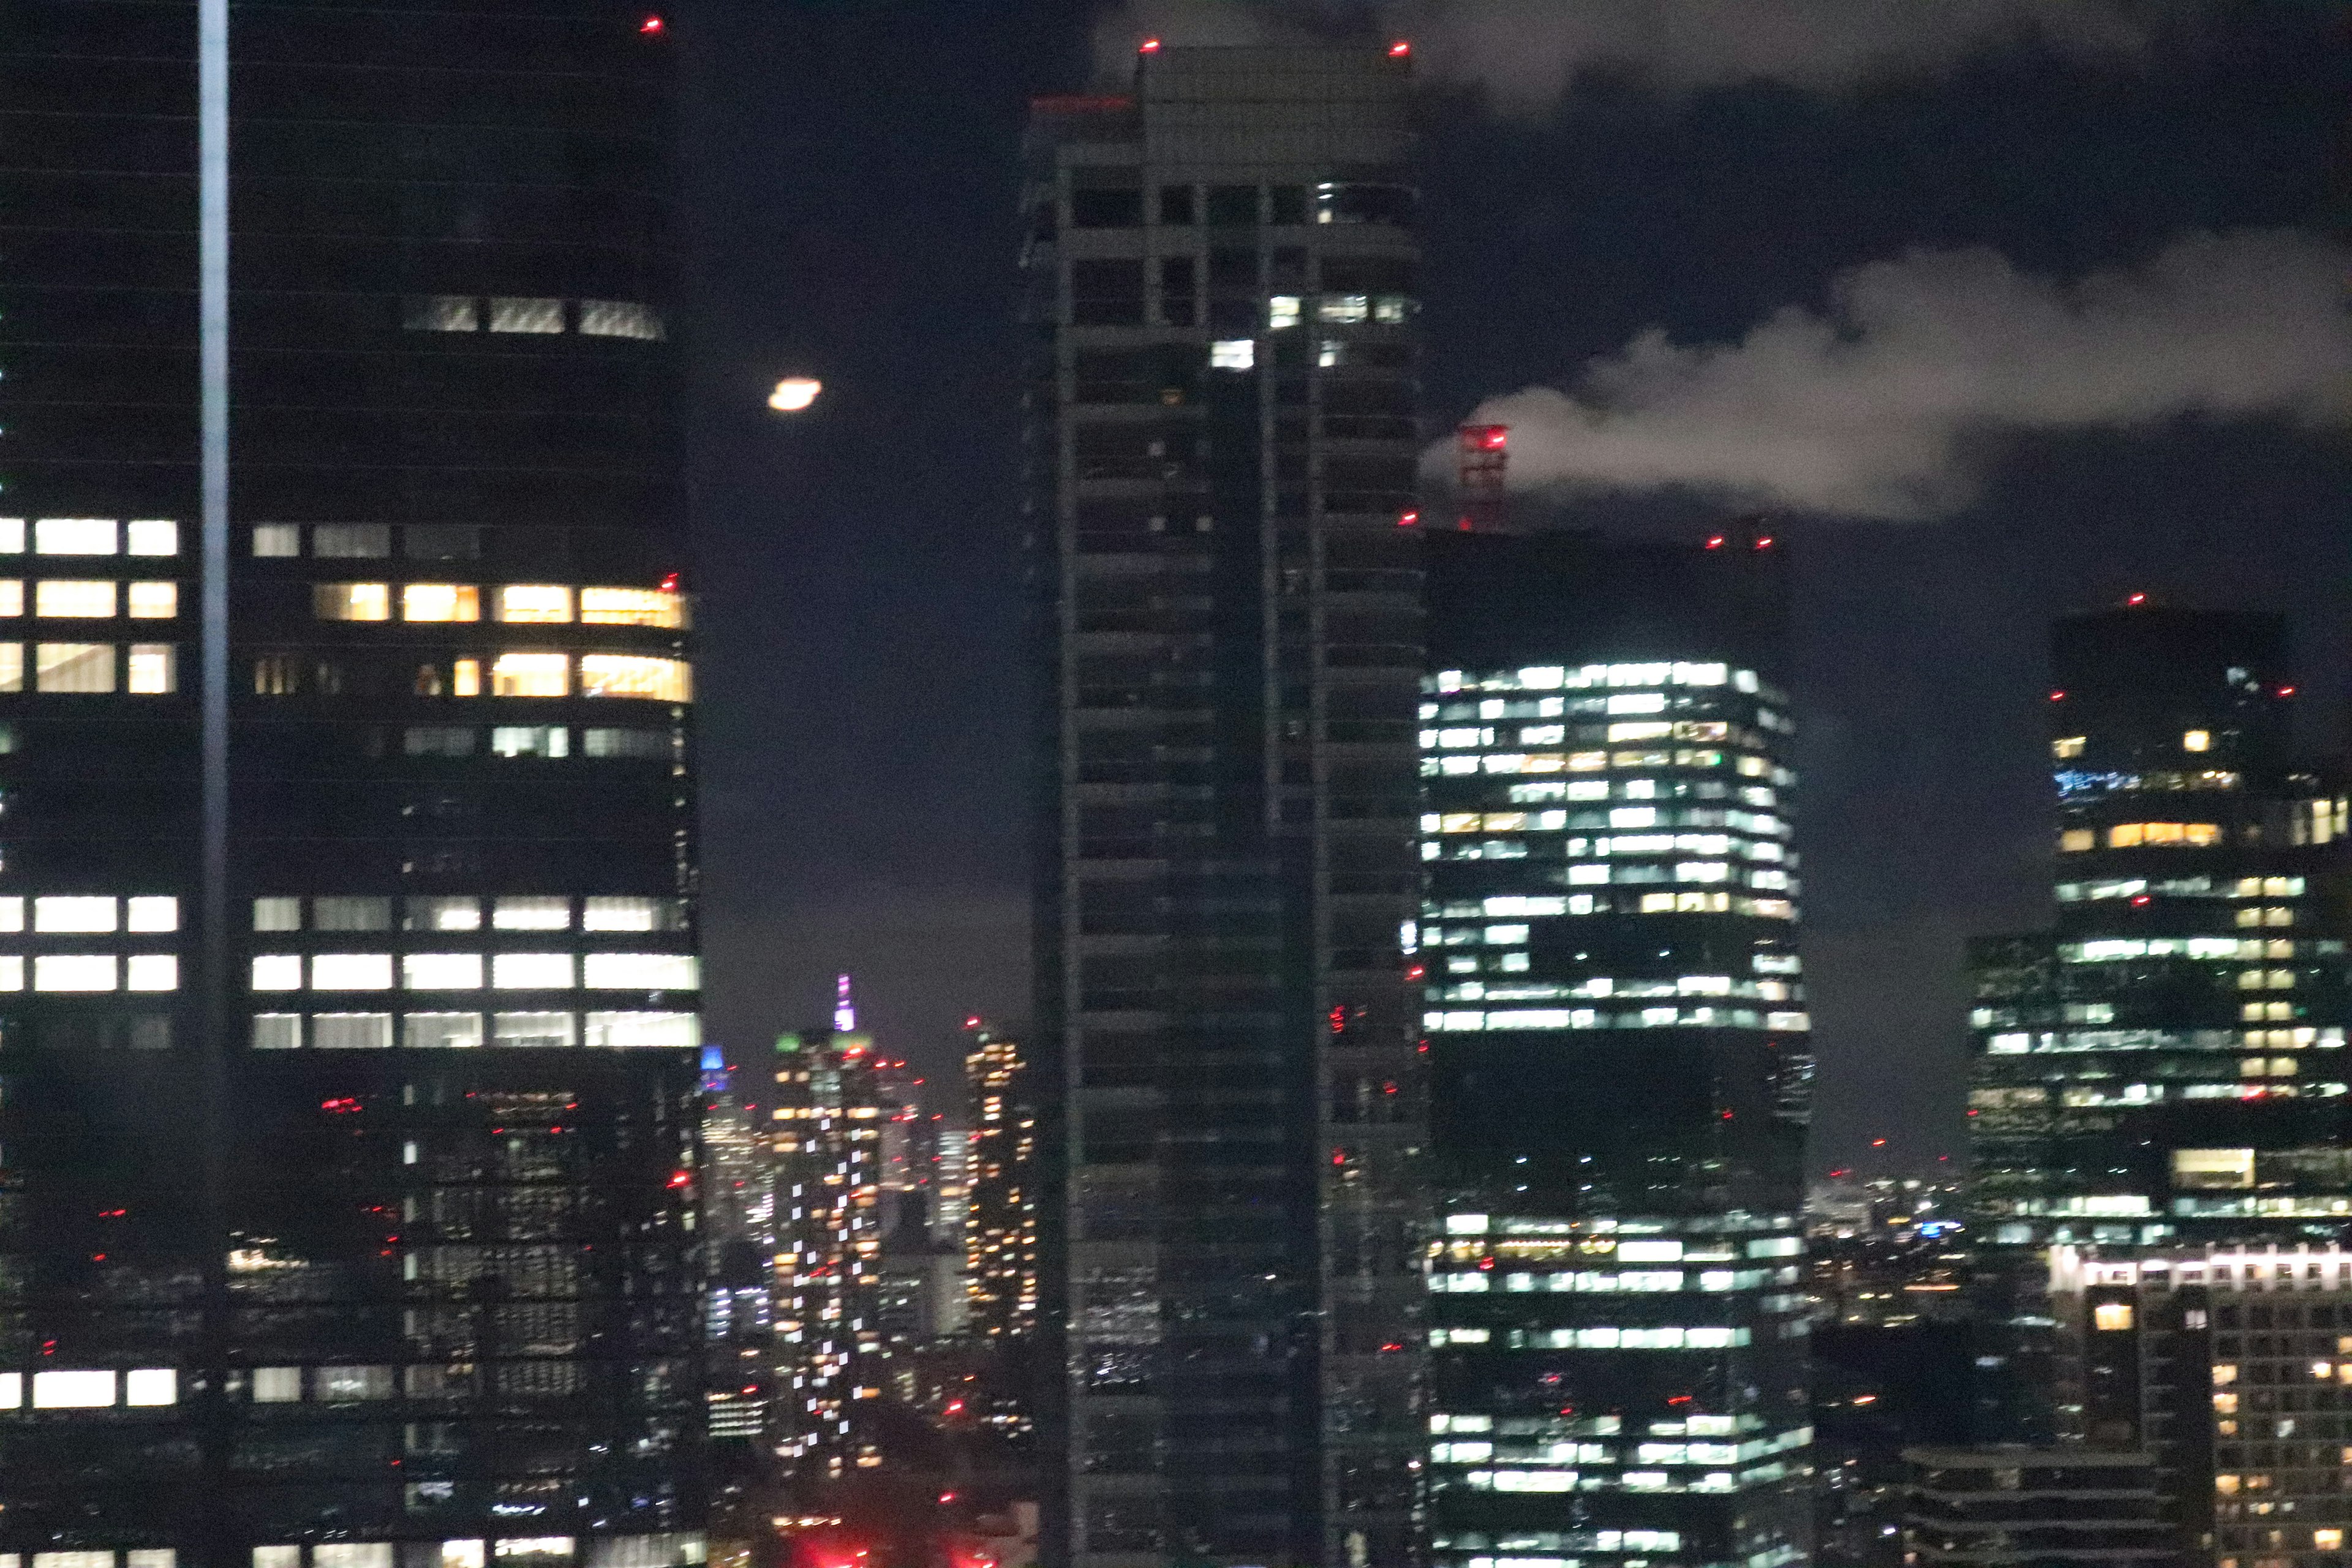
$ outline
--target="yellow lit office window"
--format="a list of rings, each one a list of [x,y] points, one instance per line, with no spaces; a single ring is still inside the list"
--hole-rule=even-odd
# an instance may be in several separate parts
[[[453,670],[452,694],[460,697],[472,697],[480,695],[481,665],[479,659],[466,658],[456,660]]]
[[[390,586],[383,583],[325,583],[314,584],[314,610],[318,618],[329,620],[379,621],[390,619]]]
[[[499,589],[499,618],[507,623],[544,624],[570,623],[573,618],[572,588],[565,585],[536,584],[509,584]]]
[[[0,616],[10,617],[22,616],[25,608],[24,584],[22,579],[0,580]]]
[[[2083,752],[2087,740],[2084,735],[2055,739],[2052,743],[2053,756],[2060,760],[2078,757]]]
[[[67,693],[110,693],[116,689],[114,644],[95,644],[43,643],[36,646],[36,689],[42,692]]]
[[[472,584],[412,583],[402,586],[402,619],[413,622],[470,622],[479,619],[478,588]]]
[[[673,591],[614,587],[584,587],[580,593],[580,619],[586,624],[627,625],[670,628],[681,627],[684,618],[682,595]]]
[[[21,692],[24,689],[24,646],[21,642],[0,643],[0,692]]]
[[[177,583],[168,581],[140,581],[127,584],[127,611],[131,618],[173,618],[177,612]]]
[[[2201,752],[2210,750],[2211,739],[2210,731],[2200,729],[2193,729],[2185,731],[2182,737],[2182,747],[2185,752]]]
[[[109,618],[117,615],[117,585],[113,581],[44,580],[36,584],[36,615],[46,617],[68,618]]]
[[[2108,829],[2107,842],[2111,847],[2161,846],[2209,847],[2220,841],[2221,831],[2218,825],[2203,823],[2129,823],[2115,825]]]
[[[2060,836],[2060,848],[2062,852],[2078,852],[2091,850],[2096,847],[2096,836],[2095,830],[2085,828],[2065,829]]]
[[[176,648],[172,644],[133,644],[129,647],[127,664],[127,691],[135,694],[168,694],[176,690]]]
[[[2094,1328],[2099,1331],[2127,1331],[2133,1327],[2134,1309],[2131,1303],[2119,1301],[2100,1302],[2094,1306]]]
[[[664,658],[627,655],[588,654],[581,657],[581,685],[583,696],[634,698],[684,704],[691,700],[690,668],[685,661]]]
[[[491,695],[500,697],[563,697],[569,694],[569,657],[561,653],[509,653],[500,655],[491,666]]]

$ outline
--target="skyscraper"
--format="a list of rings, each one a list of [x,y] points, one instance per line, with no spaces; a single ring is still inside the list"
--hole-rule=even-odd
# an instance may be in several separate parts
[[[2345,912],[2329,892],[2351,864],[2345,785],[2294,763],[2290,725],[2294,684],[2280,616],[2164,608],[2139,601],[2061,622],[2053,634],[2051,744],[2057,804],[2054,930],[1978,942],[1970,1121],[1976,1168],[1971,1216],[1988,1313],[2016,1330],[1998,1351],[2008,1372],[1991,1384],[2003,1422],[2023,1437],[2078,1429],[2080,1412],[2050,1405],[2049,1392],[2071,1382],[2049,1365],[2046,1248],[2067,1244],[2114,1259],[2151,1248],[2333,1244],[2352,1221],[2345,1045],[2352,999]]]
[[[20,0],[0,45],[0,1559],[92,1568],[391,1568],[391,1564],[680,1563],[698,1554],[700,1392],[694,1194],[697,1007],[675,363],[667,342],[670,60],[660,21],[612,6],[499,5],[456,17],[394,6]]]
[[[1047,1550],[1078,1564],[1402,1563],[1413,1532],[1419,1279],[1412,1102],[1382,1089],[1412,1079],[1411,1017],[1395,938],[1413,911],[1412,707],[1421,658],[1411,513],[1417,440],[1407,49],[1164,47],[1148,42],[1118,94],[1037,102],[1027,152],[1028,453],[1043,685],[1036,1049],[1055,1188],[1045,1194],[1045,1323],[1071,1337],[1045,1357],[1068,1373],[1047,1425],[1059,1456]]]
[[[1683,1563],[1770,1566],[1808,1560],[1811,1503],[1801,1172],[1811,1066],[1796,927],[1781,546],[1744,526],[1695,545],[1621,542],[1581,532],[1437,532],[1427,540],[1430,665],[1421,713],[1425,887],[1417,930],[1441,1233],[1432,1281],[1430,1527],[1434,1562],[1468,1567]]]
[[[965,1073],[973,1126],[968,1139],[964,1177],[965,1259],[970,1331],[984,1340],[1000,1340],[1031,1334],[1037,1329],[1039,1168],[1035,1078],[1017,1040],[975,1019],[966,1026],[972,1044],[965,1058]]]

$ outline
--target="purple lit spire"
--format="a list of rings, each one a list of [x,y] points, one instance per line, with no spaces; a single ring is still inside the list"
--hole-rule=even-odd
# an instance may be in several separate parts
[[[856,1027],[856,1015],[852,994],[851,976],[845,973],[836,976],[836,1003],[834,1013],[834,1027],[836,1032],[845,1033],[854,1032]]]

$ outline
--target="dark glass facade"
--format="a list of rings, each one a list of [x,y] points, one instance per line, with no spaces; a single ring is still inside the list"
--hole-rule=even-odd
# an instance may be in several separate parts
[[[1410,529],[1417,443],[1408,60],[1378,49],[1166,48],[1140,56],[1131,93],[1038,103],[1028,155],[1029,461],[1043,684],[1036,1057],[1046,1165],[1056,1184],[1041,1197],[1042,1324],[1068,1378],[1042,1420],[1053,1452],[1047,1556],[1081,1564],[1403,1563],[1414,1552],[1421,1273],[1414,1053],[1397,931],[1413,911],[1413,694],[1421,665],[1419,582]]]
[[[635,7],[488,0],[453,11],[377,5],[6,1],[0,42],[0,1563],[29,1568],[351,1568],[685,1562],[698,1555],[698,1028],[680,489],[670,343],[668,39]]]
[[[2170,609],[2140,603],[2059,623],[2049,707],[2058,813],[2053,931],[1981,941],[1974,947],[1976,1058],[1969,1113],[1976,1167],[1971,1218],[1990,1315],[2011,1325],[1990,1387],[2008,1430],[2037,1437],[2074,1427],[2080,1411],[2051,1405],[2045,1249],[2057,1243],[2131,1258],[2137,1249],[2334,1243],[2352,1221],[2344,1047],[2352,999],[2341,890],[2348,864],[2344,785],[2294,762],[2289,723],[2294,689],[2280,616]]]
[[[1465,1568],[1569,1568],[1577,1563],[1787,1564],[1808,1560],[1810,1453],[1800,1174],[1811,1072],[1796,921],[1781,547],[1751,527],[1689,546],[1609,542],[1591,533],[1436,533],[1427,540],[1430,665],[1421,710],[1424,899],[1412,942],[1423,984],[1440,1237],[1431,1280],[1430,1526],[1433,1560]]]

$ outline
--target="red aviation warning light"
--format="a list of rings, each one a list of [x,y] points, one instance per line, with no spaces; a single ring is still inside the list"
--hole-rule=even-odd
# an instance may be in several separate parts
[[[1491,531],[1499,527],[1504,518],[1508,426],[1500,425],[1465,425],[1457,428],[1457,484],[1461,507],[1459,527],[1465,531]]]
[[[1144,55],[1157,54],[1162,47],[1162,40],[1156,37],[1144,38],[1139,45],[1138,53]]]
[[[666,23],[660,15],[647,15],[641,23],[639,29],[641,35],[654,37],[661,35],[665,30]]]
[[[1410,41],[1401,39],[1393,42],[1389,46],[1387,52],[1391,58],[1406,58],[1411,56],[1412,48]]]

